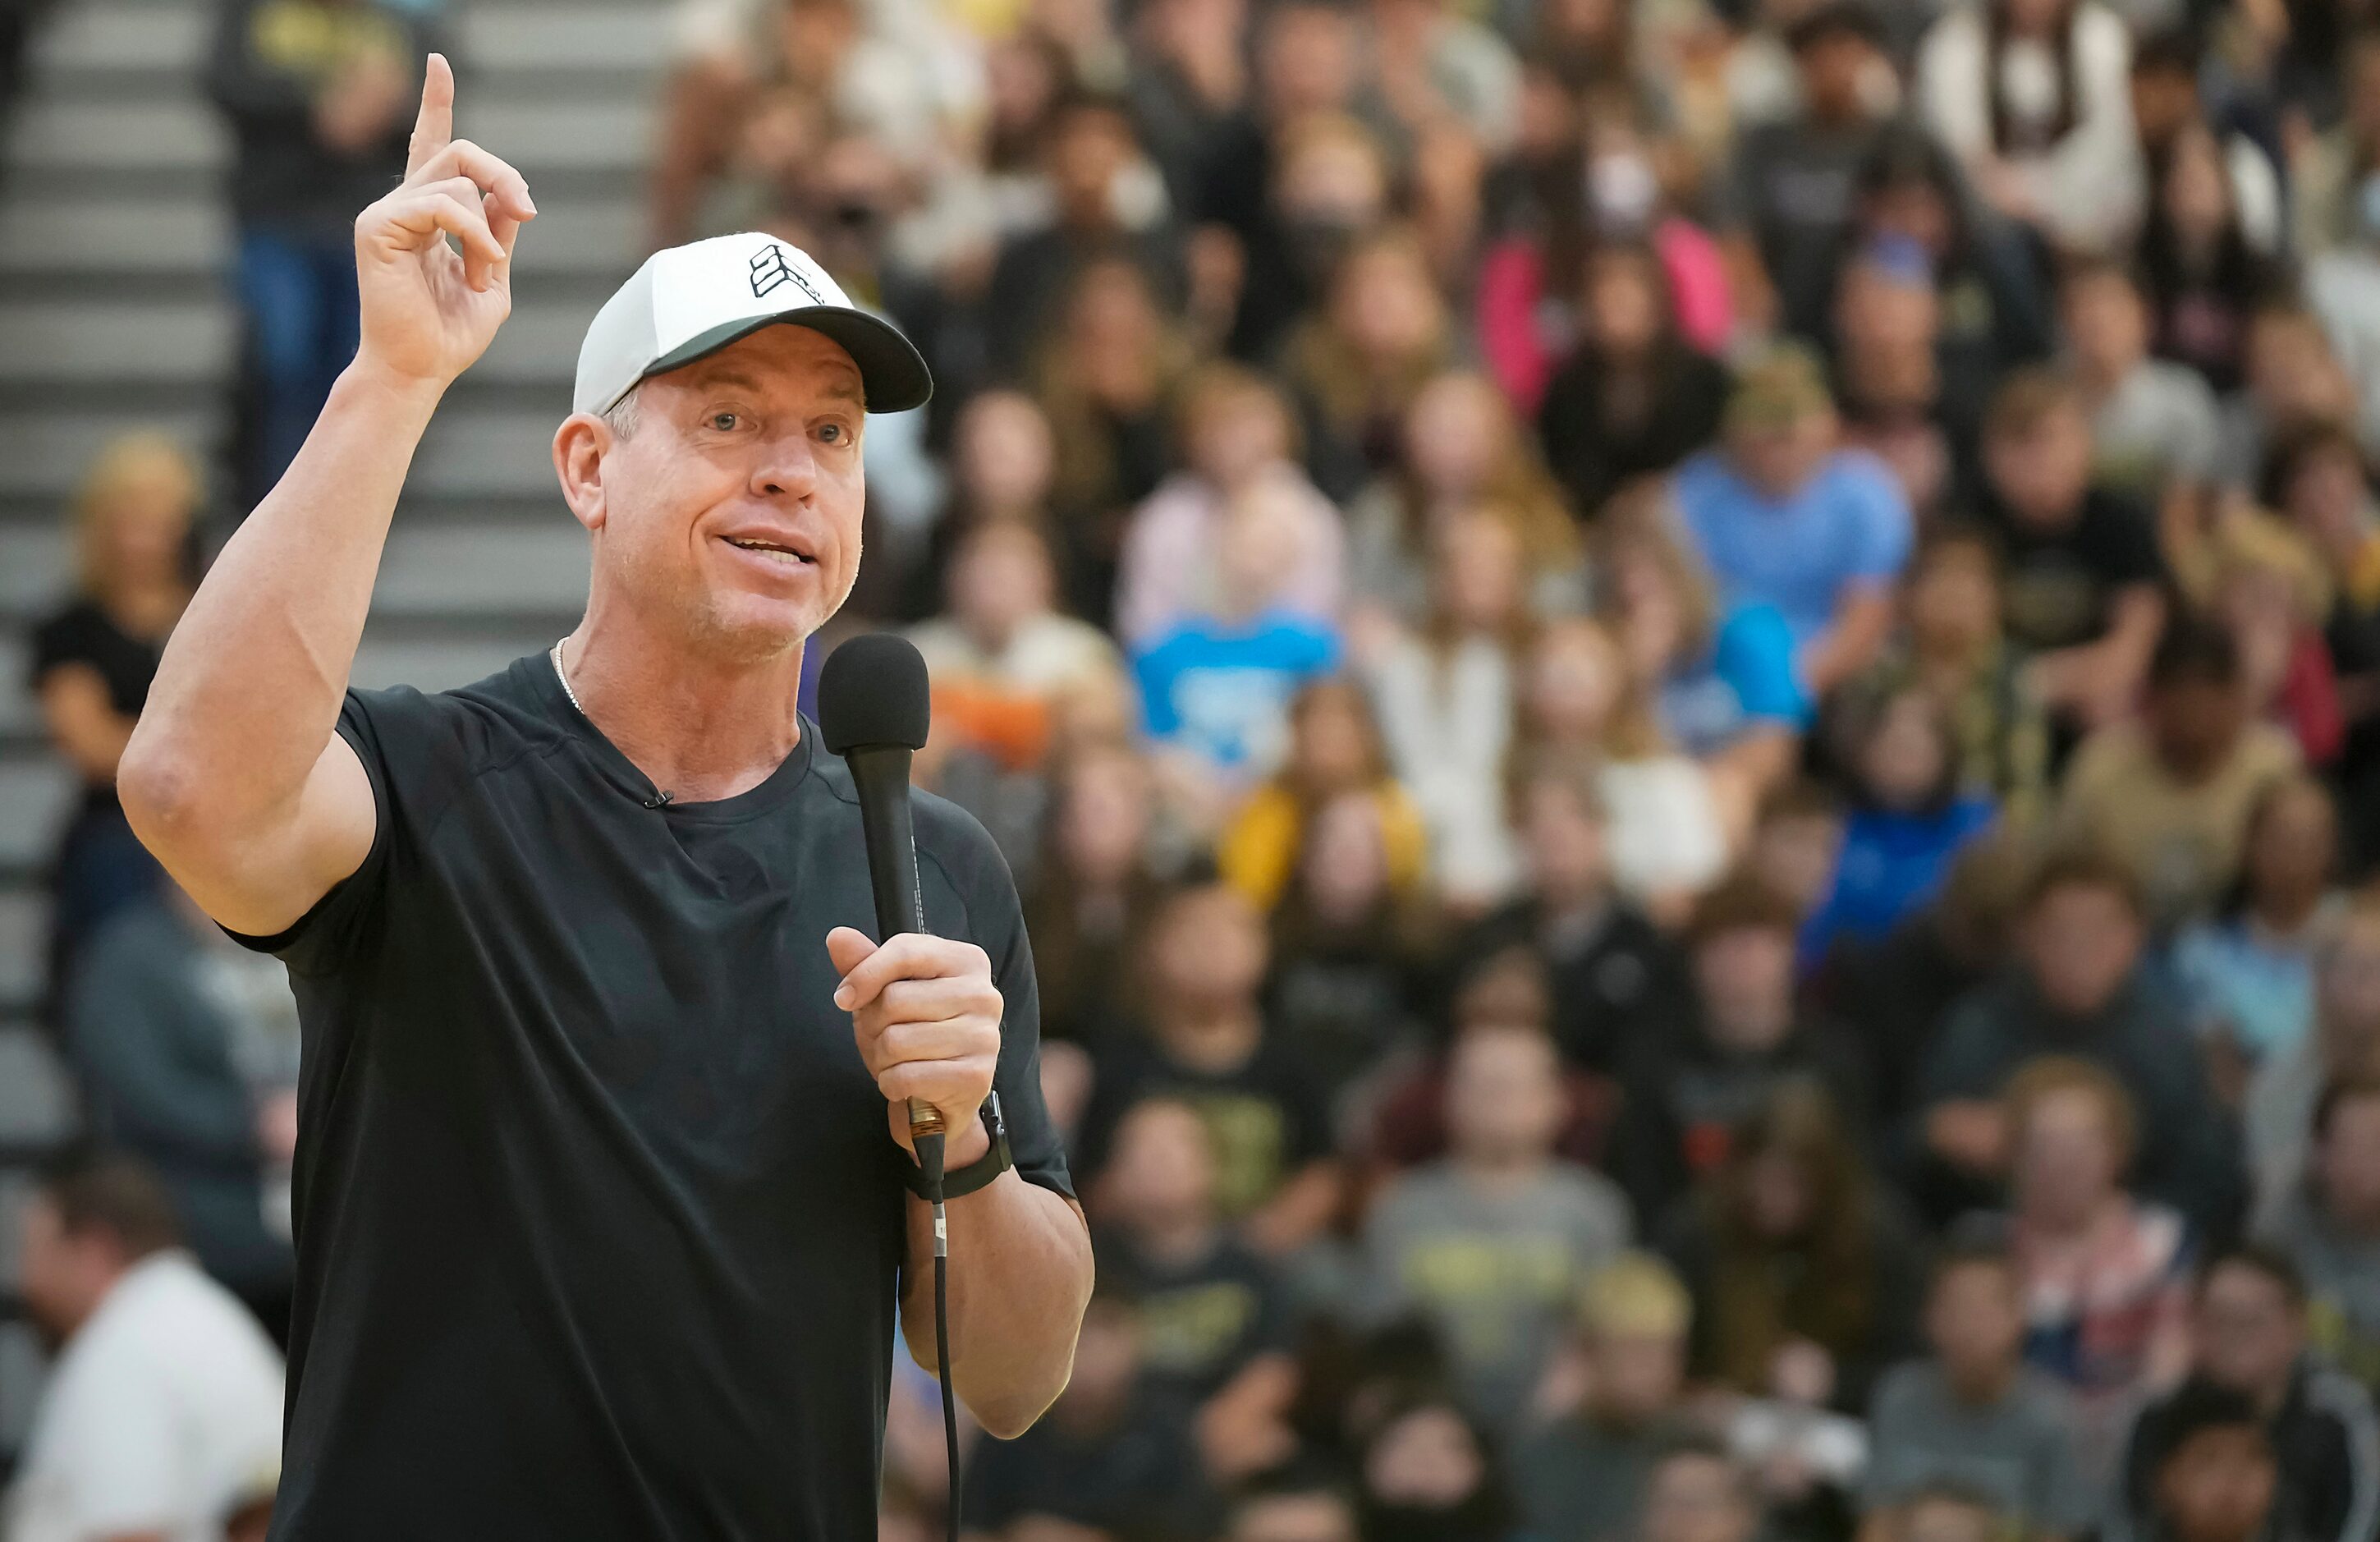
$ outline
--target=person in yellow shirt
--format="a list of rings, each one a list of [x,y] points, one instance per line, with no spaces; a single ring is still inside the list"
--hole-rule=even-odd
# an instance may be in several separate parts
[[[1427,844],[1418,807],[1390,773],[1378,722],[1361,688],[1346,679],[1330,678],[1308,684],[1291,703],[1291,750],[1281,771],[1253,793],[1226,829],[1216,854],[1220,876],[1261,912],[1269,913],[1279,901],[1297,863],[1312,812],[1335,795],[1352,790],[1369,790],[1378,804],[1391,891],[1409,897],[1424,876]]]

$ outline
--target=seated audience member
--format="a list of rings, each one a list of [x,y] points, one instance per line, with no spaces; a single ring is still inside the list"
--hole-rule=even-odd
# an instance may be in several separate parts
[[[1483,959],[1510,945],[1526,946],[1542,960],[1551,985],[1553,1034],[1567,1063],[1606,1073],[1632,1055],[1640,1038],[1667,1029],[1690,999],[1683,960],[1673,944],[1614,888],[1609,857],[1609,816],[1592,769],[1568,760],[1529,767],[1512,793],[1514,832],[1524,871],[1520,894],[1475,926],[1457,951],[1458,958]]]
[[[1173,399],[1189,367],[1190,350],[1141,269],[1127,257],[1091,261],[1072,279],[1057,325],[1050,329],[1026,377],[1050,429],[1055,454],[1050,502],[1077,603],[1093,621],[1102,620],[1112,601],[1123,528],[1130,510],[1155,492],[1171,467],[1167,443]]]
[[[2132,18],[2138,38],[2131,68],[2131,92],[2134,120],[2143,157],[2152,167],[2168,164],[2184,132],[2204,128],[2217,141],[2218,160],[2227,173],[2243,243],[2256,254],[2268,258],[2283,248],[2284,202],[2281,183],[2273,160],[2255,136],[2229,126],[2232,115],[2221,102],[2210,113],[2202,83],[2211,66],[2200,41],[2188,27],[2165,24],[2136,9]]]
[[[1837,946],[1874,944],[1932,901],[1961,848],[1986,830],[1998,812],[1992,799],[1962,790],[1949,717],[1938,698],[1914,686],[1876,702],[1846,734],[1855,801],[1847,816],[1838,863],[1828,893],[1803,930],[1804,965],[1821,961]]]
[[[1392,458],[1399,421],[1422,388],[1446,368],[1452,357],[1452,331],[1447,308],[1422,247],[1412,230],[1389,225],[1360,235],[1338,263],[1326,299],[1289,335],[1281,357],[1281,373],[1298,403],[1304,426],[1305,462],[1316,485],[1335,503],[1352,500]]]
[[[1880,1534],[1890,1542],[2008,1542],[2015,1524],[2004,1510],[1985,1499],[1974,1486],[1951,1482],[1923,1487],[1896,1508],[1890,1526]]]
[[[1672,493],[1689,532],[1730,603],[1768,603],[1784,616],[1795,638],[1800,678],[1812,694],[1822,694],[1871,663],[1889,627],[1891,587],[1906,560],[1912,540],[1911,516],[1897,484],[1874,457],[1836,448],[1838,421],[1819,365],[1808,354],[1787,347],[1759,360],[1742,373],[1729,399],[1720,447],[1689,460],[1675,476]]]
[[[1682,1421],[1692,1300],[1672,1271],[1654,1254],[1632,1251],[1614,1259],[1591,1275],[1579,1297],[1574,1357],[1583,1392],[1573,1406],[1560,1411],[1515,1450],[1516,1487],[1532,1535],[1589,1542],[1614,1542],[1632,1534],[1648,1471]],[[1548,1385],[1566,1369],[1558,1362]]]
[[[2200,609],[2232,634],[2241,657],[2243,686],[2252,715],[2282,728],[2292,737],[2307,765],[2326,769],[2338,762],[2347,728],[2338,671],[2324,637],[2333,581],[2315,548],[2283,519],[2240,509],[2217,516],[2215,529],[2209,535],[2174,542],[2177,575]]]
[[[1297,431],[1290,407],[1271,381],[1236,365],[1219,363],[1201,368],[1182,385],[1178,431],[1184,464],[1135,510],[1124,533],[1114,599],[1115,628],[1127,646],[1141,646],[1194,618],[1209,613],[1230,580],[1220,570],[1226,528],[1235,502],[1261,483],[1272,485],[1284,526],[1270,599],[1282,611],[1326,622],[1338,614],[1342,601],[1345,568],[1344,536],[1338,514],[1296,467]]]
[[[52,745],[80,783],[80,795],[51,859],[50,990],[64,990],[75,949],[114,909],[155,892],[161,871],[126,824],[115,786],[117,762],[145,700],[164,644],[192,593],[189,538],[201,496],[199,470],[187,450],[162,436],[134,435],[116,440],[99,455],[77,491],[72,516],[78,593],[32,629],[30,682]]]
[[[1521,545],[1510,521],[1480,506],[1445,518],[1435,537],[1427,613],[1419,627],[1391,636],[1357,663],[1378,709],[1390,761],[1419,807],[1428,832],[1433,886],[1448,906],[1476,914],[1510,888],[1516,856],[1508,841],[1500,787],[1513,735],[1513,693],[1534,624],[1524,589]]]
[[[2125,1421],[2142,1398],[2176,1382],[2187,1366],[2188,1224],[2171,1209],[2135,1199],[2122,1183],[2138,1144],[2134,1105],[2114,1076],[2090,1062],[2053,1055],[2030,1063],[2009,1084],[2007,1119],[2011,1157],[2010,1234],[2026,1318],[2026,1359],[2065,1384],[2074,1398],[2077,1456],[2090,1483],[2101,1484],[2114,1472]]]
[[[1090,744],[1066,756],[1054,771],[1043,850],[1033,865],[1033,881],[1025,888],[1025,909],[1035,964],[1044,1040],[1094,1040],[1138,1016],[1137,965],[1148,924],[1157,908],[1162,887],[1148,860],[1155,799],[1150,771],[1142,757],[1122,743]]]
[[[1947,716],[1953,737],[1956,785],[1961,795],[1994,799],[2010,823],[2024,824],[2039,813],[2046,793],[2049,746],[2046,715],[2020,650],[2008,637],[2002,624],[2002,577],[1998,554],[1989,537],[1973,526],[1939,525],[1920,543],[1900,594],[1898,633],[1876,665],[1848,685],[1837,702],[1840,708],[1879,702],[1913,689],[1930,694]]]
[[[1124,1281],[1138,1313],[1142,1377],[1152,1389],[1195,1409],[1194,1427],[1209,1478],[1221,1486],[1278,1464],[1295,1452],[1295,1439],[1283,1419],[1297,1390],[1296,1370],[1288,1352],[1292,1326],[1283,1287],[1270,1267],[1224,1230],[1214,1202],[1216,1173],[1211,1137],[1195,1108],[1160,1096],[1136,1103],[1119,1123],[1095,1198],[1102,1226],[1101,1269]]]
[[[948,612],[911,630],[932,680],[932,741],[921,755],[917,779],[978,816],[1015,866],[1027,865],[1046,789],[1041,772],[1068,697],[1111,688],[1122,667],[1114,647],[1095,626],[1054,610],[1056,576],[1045,538],[1035,527],[1013,520],[982,524],[957,540],[947,574]]]
[[[1908,1118],[1922,1074],[1952,1009],[1967,993],[1988,980],[2006,960],[2022,890],[2031,872],[2026,844],[2003,830],[1967,844],[1952,863],[1938,897],[1875,944],[1838,951],[1814,983],[1814,997],[1840,1017],[1860,1046],[1880,1128],[1888,1131]],[[1938,1213],[1922,1188],[1913,1195],[1935,1219],[1948,1220],[1961,1205]]]
[[[1260,910],[1270,912],[1293,880],[1311,817],[1325,804],[1346,793],[1363,794],[1378,807],[1390,888],[1403,895],[1419,887],[1427,847],[1427,832],[1412,796],[1394,777],[1371,701],[1354,682],[1335,677],[1311,681],[1289,703],[1289,749],[1281,770],[1245,800],[1218,844],[1217,860],[1221,875]]]
[[[2260,1232],[2265,1243],[2289,1257],[2305,1285],[2308,1338],[2317,1351],[2369,1389],[2380,1380],[2380,1075],[2365,1071],[2335,1081],[2326,1087],[2313,1115],[2312,1157],[2304,1182],[2285,1196]]]
[[[1051,494],[1056,452],[1050,423],[1033,397],[1013,388],[978,391],[956,408],[950,430],[944,505],[921,541],[910,531],[866,532],[870,562],[890,559],[902,569],[897,586],[885,584],[889,602],[905,618],[923,621],[945,603],[945,579],[952,552],[961,538],[986,525],[1017,521],[1050,533],[1054,528]],[[1087,605],[1068,548],[1053,544],[1063,608],[1081,615],[1106,613],[1106,595]],[[871,610],[863,601],[879,581],[863,580],[849,603]]]
[[[1836,1024],[1803,1014],[1795,996],[1795,940],[1802,917],[1788,901],[1757,879],[1744,877],[1722,884],[1697,902],[1688,934],[1695,1009],[1672,1029],[1642,1037],[1619,1077],[1626,1094],[1615,1139],[1614,1168],[1642,1216],[1657,1223],[1694,1185],[1720,1171],[1732,1156],[1733,1132],[1768,1104],[1780,1087],[1794,1080],[1815,1081],[1830,1094],[1837,1115],[1852,1130],[1864,1129],[1868,1114],[1867,1079],[1854,1050]]]
[[[1478,1425],[1451,1400],[1425,1396],[1386,1415],[1364,1444],[1360,1456],[1360,1534],[1365,1542],[1508,1542],[1514,1516],[1514,1506],[1493,1443]]]
[[[2229,1225],[2238,1194],[2234,1141],[2188,1035],[2186,1013],[2156,974],[2143,967],[2144,929],[2129,868],[2087,849],[2053,854],[2032,878],[2022,907],[2014,965],[1961,1002],[1945,1026],[1920,1081],[1918,1133],[1925,1150],[1954,1173],[1986,1186],[1999,1175],[2013,1150],[2002,1099],[2017,1068],[2041,1055],[2079,1057],[2107,1068],[2142,1113],[2138,1159],[2131,1172],[2143,1194],[2171,1204],[2210,1232]]]
[[[2130,32],[2121,16],[2097,0],[1979,0],[1944,12],[1925,34],[1911,82],[1912,99],[1927,122],[1961,160],[1984,199],[2007,219],[2032,227],[2038,239],[2052,246],[2089,249],[2125,233],[2142,211],[2143,188],[2129,91]]]
[[[2195,370],[2218,395],[2236,391],[2244,376],[2248,322],[2257,307],[2282,290],[2284,272],[2256,243],[2243,225],[2240,194],[2216,133],[2201,118],[2178,127],[2155,162],[2151,210],[2137,245],[2138,259],[2151,315],[2152,346],[2158,356]]]
[[[1489,508],[1509,524],[1520,548],[1531,608],[1547,614],[1574,613],[1581,605],[1578,534],[1571,511],[1502,395],[1478,373],[1456,370],[1439,374],[1421,388],[1402,418],[1395,465],[1347,506],[1351,609],[1418,625],[1427,618],[1438,541],[1447,521],[1477,508]]]
[[[1232,1505],[1222,1542],[1360,1542],[1354,1506],[1342,1487],[1328,1475],[1293,1471],[1259,1479],[1244,1487]]]
[[[294,1268],[285,1210],[278,1231],[267,1220],[266,1186],[286,1178],[297,1135],[298,1021],[284,969],[232,943],[170,880],[161,895],[118,911],[94,935],[80,957],[65,1002],[67,1047],[100,1135],[146,1164],[171,1195],[182,1235],[202,1267],[248,1304],[276,1339],[285,1336]]]
[[[1553,999],[1547,963],[1525,944],[1505,941],[1479,953],[1460,951],[1447,1014],[1451,1026],[1444,1048],[1378,1089],[1364,1146],[1376,1167],[1389,1173],[1435,1161],[1446,1153],[1450,1145],[1448,1105],[1451,1050],[1475,1031],[1519,1027],[1542,1035],[1553,1035]],[[1618,1091],[1609,1075],[1564,1062],[1558,1077],[1565,1110],[1554,1149],[1566,1160],[1583,1167],[1598,1167],[1607,1158]]]
[[[1431,914],[1394,889],[1386,830],[1378,802],[1365,792],[1351,790],[1317,807],[1291,883],[1270,917],[1273,965],[1265,988],[1267,1018],[1316,1081],[1331,1106],[1334,1124],[1362,1110],[1378,1087],[1382,1069],[1420,1038],[1417,990],[1425,977]]]
[[[1454,1044],[1446,1100],[1450,1145],[1446,1159],[1402,1175],[1375,1200],[1365,1231],[1366,1314],[1377,1321],[1416,1310],[1437,1328],[1472,1412],[1494,1427],[1510,1428],[1518,1421],[1556,1343],[1581,1282],[1626,1245],[1631,1226],[1626,1200],[1606,1178],[1557,1158],[1554,1147],[1565,1112],[1555,1048],[1541,1030],[1516,1026],[1475,1027]]]
[[[1718,430],[1728,382],[1722,366],[1686,342],[1678,330],[1659,255],[1646,246],[1610,244],[1588,254],[1580,279],[1580,341],[1549,382],[1536,422],[1544,454],[1581,520],[1598,520],[1611,497],[1637,478],[1667,472],[1708,443]]]
[[[1909,1344],[1919,1289],[1912,1240],[1895,1202],[1876,1180],[1824,1089],[1806,1081],[1780,1085],[1729,1133],[1727,1155],[1667,1220],[1661,1244],[1694,1298],[1692,1370],[1740,1394],[1812,1407],[1863,1407],[1873,1378]]]
[[[2334,349],[2318,317],[2305,306],[2285,298],[2269,300],[2256,310],[2248,322],[2245,388],[2225,400],[2216,474],[2226,485],[2246,488],[2256,485],[2268,453],[2298,435],[2323,425],[2359,429],[2359,405],[2353,382]]]
[[[1833,786],[1812,776],[1797,776],[1772,788],[1758,808],[1742,867],[1786,901],[1795,915],[1806,921],[1823,901],[1830,886],[1840,859],[1845,818],[1842,800]]]
[[[1640,1517],[1631,1536],[1632,1542],[1752,1542],[1762,1534],[1763,1509],[1753,1476],[1716,1438],[1682,1434],[1670,1440],[1645,1477]]]
[[[2031,655],[2030,680],[2042,700],[2070,732],[2113,722],[2130,712],[2164,620],[2163,572],[2151,511],[2092,482],[2093,435],[2083,399],[2072,383],[2047,371],[2027,370],[2010,374],[1996,393],[1984,427],[1985,513],[2003,546],[2003,630],[2011,643]]]
[[[2273,448],[2263,480],[2263,503],[2284,515],[2315,554],[2331,583],[2322,633],[2335,679],[2344,735],[2336,775],[2345,820],[2345,866],[2355,872],[2368,869],[2380,856],[2380,512],[2366,477],[2362,448],[2347,431],[2335,425],[2318,425],[2293,434]]]
[[[2285,730],[2251,719],[2238,646],[2221,627],[2183,615],[2168,625],[2151,660],[2142,716],[2101,729],[2081,746],[2068,772],[2055,822],[2070,839],[2092,841],[2120,858],[2143,882],[2147,914],[2161,927],[2204,914],[2238,876],[2251,812],[2269,786],[2299,769],[2300,754]]]
[[[2060,282],[2060,298],[2073,380],[2091,421],[2094,480],[2154,504],[2177,486],[2204,485],[2213,474],[2219,436],[2217,399],[2204,377],[2186,366],[2155,357],[2150,353],[2150,319],[2143,293],[2127,268],[2110,258],[2079,260],[2069,267]]]
[[[171,1200],[146,1171],[126,1159],[76,1153],[45,1166],[23,1213],[18,1268],[24,1305],[35,1327],[57,1350],[1,1516],[11,1542],[89,1542],[92,1539],[261,1537],[281,1464],[284,1377],[281,1359],[253,1318],[180,1247]]]
[[[2340,76],[2345,86],[2344,116],[2296,151],[2289,164],[2292,237],[2289,246],[2302,259],[2312,259],[2354,239],[2362,223],[2362,201],[2365,179],[2374,166],[2380,165],[2380,31],[2359,30],[2348,42]]]
[[[2278,1464],[2275,1508],[2288,1521],[2288,1534],[2315,1542],[2344,1542],[2371,1536],[2380,1522],[2380,1422],[2366,1389],[2309,1351],[2303,1282],[2286,1257],[2254,1246],[2217,1255],[2201,1270],[2192,1315],[2192,1365],[2185,1390],[2143,1410],[2133,1426],[2124,1461],[2121,1487],[2101,1536],[2113,1540],[2154,1535],[2157,1475],[2179,1441],[2177,1403],[2186,1410],[2193,1387],[2211,1386],[2245,1398],[2263,1422]]]
[[[2314,960],[2313,1030],[2258,1065],[2251,1080],[2242,1114],[2248,1175],[2253,1189],[2254,1215],[2269,1220],[2309,1172],[2311,1135],[2325,1088],[2334,1082],[2380,1070],[2380,892],[2367,888],[2350,900],[2319,946]]]
[[[2272,1538],[2299,1536],[2280,1507],[2282,1478],[2280,1456],[2252,1402],[2242,1394],[2199,1383],[2176,1398],[2168,1415],[2168,1446],[2151,1477],[2150,1534],[2167,1542],[2266,1542]]]
[[[2271,1055],[2286,1052],[2309,1031],[2314,1017],[2314,956],[2325,928],[2338,917],[2341,898],[2331,888],[2339,824],[2329,791],[2312,778],[2294,776],[2275,781],[2262,792],[2248,818],[2240,876],[2214,917],[2183,929],[2173,947],[2173,963],[2201,1033],[2217,1055],[2217,1067],[2237,1067],[2227,1099],[2237,1103],[2247,1071]]]
[[[1611,866],[1619,888],[1664,919],[1677,914],[1723,870],[1729,855],[1728,832],[1710,773],[1701,763],[1679,752],[1662,732],[1654,698],[1628,666],[1611,635],[1594,622],[1571,619],[1540,629],[1531,648],[1519,687],[1513,764],[1524,768],[1568,759],[1591,765],[1609,816]]]
[[[1923,1318],[1929,1356],[1896,1367],[1880,1379],[1867,1409],[1871,1448],[1861,1497],[1870,1515],[1888,1522],[1883,1535],[1904,1535],[1911,1511],[1949,1483],[1969,1488],[2031,1538],[2081,1538],[2097,1523],[2097,1497],[2076,1464],[2071,1412],[2066,1390],[2022,1360],[2026,1325],[2017,1269],[1998,1230],[1977,1217],[1952,1235],[1935,1258]]]
[[[1919,528],[1930,528],[1949,510],[1964,506],[1972,494],[1974,448],[1985,385],[1996,372],[1989,365],[1959,367],[1945,362],[1945,311],[1931,262],[1920,243],[1904,237],[1882,236],[1847,252],[1835,285],[1831,313],[1832,363],[1846,444],[1874,456],[1889,470]]]
[[[1793,637],[1781,614],[1769,605],[1718,605],[1708,575],[1667,521],[1640,507],[1611,511],[1599,525],[1592,556],[1597,578],[1594,613],[1615,641],[1633,682],[1654,703],[1658,726],[1668,740],[1705,767],[1732,842],[1740,840],[1761,796],[1791,770],[1799,749],[1798,735],[1812,710],[1795,673]]]
[[[1284,483],[1268,477],[1235,499],[1220,535],[1216,594],[1211,607],[1144,641],[1134,660],[1147,732],[1163,753],[1195,819],[1210,825],[1218,815],[1213,803],[1275,769],[1286,748],[1288,704],[1301,684],[1329,673],[1338,662],[1341,640],[1331,625],[1282,608],[1280,590],[1294,540],[1297,494]]]
[[[1305,1070],[1268,1030],[1257,996],[1267,965],[1267,939],[1260,920],[1235,890],[1212,880],[1190,883],[1169,897],[1151,920],[1145,951],[1147,1032],[1114,1036],[1102,1049],[1093,1102],[1086,1116],[1081,1171],[1097,1182],[1123,1113],[1146,1097],[1169,1096],[1191,1105],[1206,1122],[1214,1144],[1216,1201],[1224,1217],[1240,1224],[1245,1240],[1262,1253],[1278,1257],[1309,1241],[1335,1209],[1340,1187],[1325,1109]]]
[[[1160,1395],[1141,1374],[1141,1321],[1127,1291],[1103,1280],[1085,1312],[1067,1386],[1034,1427],[1014,1440],[984,1440],[964,1468],[962,1511],[970,1530],[995,1536],[1046,1535],[1111,1538],[1169,1534],[1146,1530],[1153,1521],[1179,1535],[1197,1535],[1187,1523],[1212,1505],[1194,1453],[1184,1409]]]

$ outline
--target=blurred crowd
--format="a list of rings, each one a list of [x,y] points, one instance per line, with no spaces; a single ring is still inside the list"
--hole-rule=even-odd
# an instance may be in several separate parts
[[[935,730],[918,774],[994,832],[1024,892],[1038,977],[1043,1081],[1095,1232],[1100,1277],[1069,1390],[1022,1439],[971,1441],[960,1491],[979,1542],[2372,1542],[2380,1512],[2380,9],[2348,0],[680,0],[651,174],[650,242],[758,227],[792,240],[918,341],[938,377],[930,407],[868,425],[868,561],[843,625],[906,628],[932,667]],[[103,1135],[145,1166],[64,1165],[33,1209],[28,1298],[72,1354],[136,1279],[225,1286],[270,1328],[286,1312],[287,1240],[269,1222],[290,1149],[295,1037],[285,988],[203,924],[130,843],[108,783],[190,580],[201,472],[184,447],[144,436],[110,449],[74,509],[82,589],[38,635],[32,688],[86,790],[56,862],[53,1014]],[[235,506],[272,483],[354,343],[345,223],[395,166],[434,13],[390,0],[235,0],[208,74],[234,131],[248,424],[219,482]],[[903,1363],[886,1445],[885,1542],[938,1536],[949,1492],[931,1382]],[[71,1468],[73,1437],[44,1426],[28,1479]]]

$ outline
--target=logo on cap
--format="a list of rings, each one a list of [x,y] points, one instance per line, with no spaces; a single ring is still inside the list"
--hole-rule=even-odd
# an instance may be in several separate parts
[[[787,282],[793,283],[819,305],[826,303],[822,295],[794,267],[784,248],[773,242],[752,257],[749,262],[751,290],[756,298],[764,297],[777,287]]]

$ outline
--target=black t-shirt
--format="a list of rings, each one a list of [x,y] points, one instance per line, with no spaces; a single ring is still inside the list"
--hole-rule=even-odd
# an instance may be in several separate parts
[[[2119,494],[2094,487],[2076,519],[2058,529],[2045,530],[2017,520],[1997,506],[1990,511],[2006,553],[2003,609],[2008,637],[2029,650],[2053,650],[2095,642],[2106,633],[2113,597],[2126,588],[2160,582],[2164,574],[2150,511]]]
[[[97,604],[86,600],[76,601],[38,625],[33,632],[30,685],[37,694],[54,670],[77,664],[93,669],[103,682],[113,710],[130,718],[139,716],[161,660],[161,643],[134,637],[121,629]],[[87,787],[87,801],[112,805],[116,799],[112,784]]]
[[[1135,1102],[1152,1096],[1179,1098],[1198,1111],[1208,1129],[1215,1155],[1217,1204],[1226,1216],[1236,1219],[1268,1202],[1292,1175],[1331,1150],[1328,1112],[1320,1092],[1304,1067],[1269,1031],[1247,1061],[1227,1071],[1210,1071],[1184,1065],[1165,1055],[1148,1035],[1135,1032],[1122,1037],[1098,1052],[1096,1088],[1084,1120],[1079,1154],[1084,1171],[1094,1173],[1103,1165],[1117,1126]]]
[[[1100,1234],[1097,1255],[1101,1276],[1123,1281],[1135,1305],[1144,1378],[1166,1396],[1190,1402],[1205,1402],[1260,1355],[1290,1349],[1291,1313],[1283,1284],[1270,1264],[1244,1245],[1220,1231],[1211,1248],[1186,1262],[1160,1259],[1135,1247],[1128,1235],[1117,1232]]]
[[[249,942],[287,961],[306,1032],[294,1205],[298,1249],[285,1474],[273,1534],[276,1539],[845,1539],[872,1534],[906,1203],[884,1101],[860,1062],[822,940],[837,923],[873,928],[868,866],[850,778],[808,722],[786,761],[761,784],[723,801],[645,807],[652,785],[570,705],[543,655],[455,693],[350,692],[338,726],[370,774],[379,832],[365,864],[287,932]],[[1038,1087],[1037,996],[1018,905],[1005,867],[982,829],[945,802],[921,795],[915,812],[925,905],[933,929],[985,947],[1007,1005],[998,1083],[1018,1168],[1028,1181],[1069,1193],[1066,1167]]]

